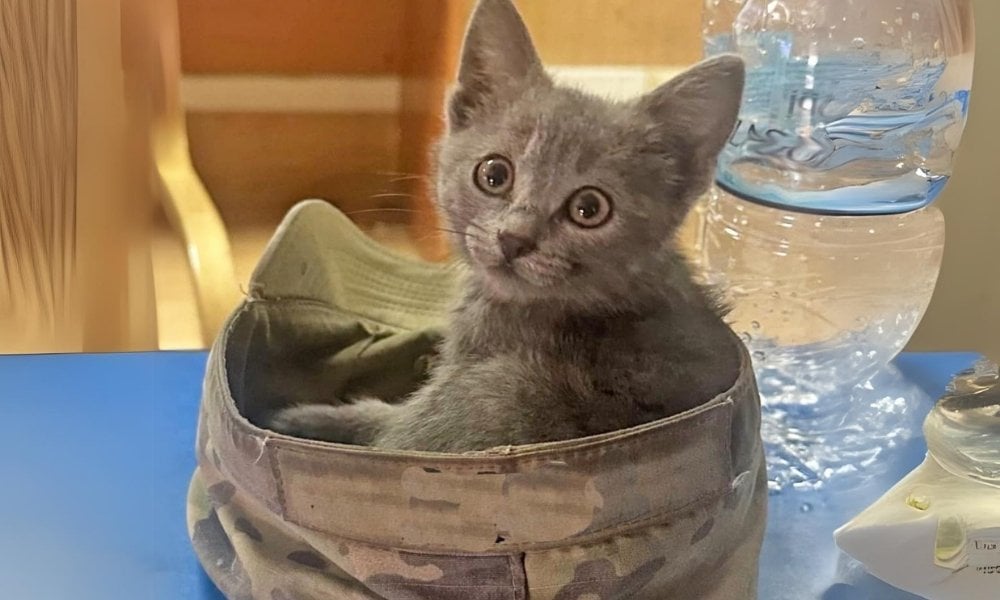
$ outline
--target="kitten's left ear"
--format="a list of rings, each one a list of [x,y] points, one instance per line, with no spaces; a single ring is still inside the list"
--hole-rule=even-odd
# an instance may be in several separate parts
[[[639,100],[639,108],[651,116],[658,125],[681,139],[686,150],[690,153],[692,176],[703,179],[714,168],[715,160],[729,138],[738,118],[745,78],[745,69],[743,60],[737,56],[725,55],[704,61],[662,85]]]
[[[472,15],[462,48],[457,84],[448,102],[448,118],[450,129],[462,129],[484,108],[502,106],[531,85],[549,81],[535,49],[526,26],[511,0],[479,0]]]

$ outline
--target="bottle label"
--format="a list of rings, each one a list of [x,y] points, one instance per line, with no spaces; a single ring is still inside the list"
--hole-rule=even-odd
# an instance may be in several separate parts
[[[976,568],[978,572],[986,574],[1000,574],[1000,528],[991,528],[969,532],[966,550],[968,558],[968,565]]]
[[[805,42],[802,32],[760,31],[753,25],[739,30],[735,36],[725,34],[705,41],[708,49],[728,47],[747,58],[747,75],[739,123],[719,158],[718,185],[742,198],[791,209],[828,214],[890,214],[918,209],[933,201],[949,180],[953,153],[967,116],[968,89],[945,74],[956,68],[942,52],[919,58],[909,49],[861,45],[820,51]]]

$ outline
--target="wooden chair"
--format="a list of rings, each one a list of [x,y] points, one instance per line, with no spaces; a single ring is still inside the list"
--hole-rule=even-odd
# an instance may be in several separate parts
[[[144,43],[150,57],[149,65],[158,57],[160,69],[155,81],[163,86],[155,96],[163,101],[151,122],[153,158],[160,185],[162,207],[184,243],[197,299],[202,340],[204,344],[211,344],[219,329],[239,300],[239,290],[226,228],[209,194],[198,175],[191,161],[180,91],[181,69],[177,8],[175,0],[162,0],[146,4],[143,0],[133,0],[139,10],[143,11],[142,26],[135,31],[147,31],[152,34],[136,44]]]

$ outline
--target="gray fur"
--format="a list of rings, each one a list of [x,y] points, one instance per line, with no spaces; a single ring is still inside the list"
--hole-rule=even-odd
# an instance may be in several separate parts
[[[636,101],[618,104],[556,85],[546,76],[522,21],[510,0],[479,0],[466,37],[457,84],[448,103],[449,126],[438,153],[438,204],[453,233],[454,248],[471,268],[437,364],[427,384],[398,406],[367,399],[348,406],[311,405],[287,408],[273,415],[269,425],[278,431],[333,441],[399,449],[458,452],[580,437],[633,426],[688,410],[732,385],[740,357],[719,309],[707,292],[695,284],[672,239],[694,200],[707,188],[717,155],[735,124],[743,82],[743,62],[730,56],[707,61]],[[613,199],[613,215],[604,226],[583,229],[566,218],[565,203],[575,190],[594,185]],[[473,174],[480,160],[497,153],[515,165],[513,189],[503,197],[491,197],[475,186]],[[531,239],[538,248],[509,262],[504,258],[497,237],[502,231]]]

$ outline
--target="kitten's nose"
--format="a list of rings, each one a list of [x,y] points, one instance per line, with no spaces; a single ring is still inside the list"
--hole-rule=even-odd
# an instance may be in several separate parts
[[[534,241],[528,238],[515,234],[507,232],[499,232],[497,235],[502,253],[507,262],[513,261],[513,260],[531,252],[536,249],[536,245]]]

